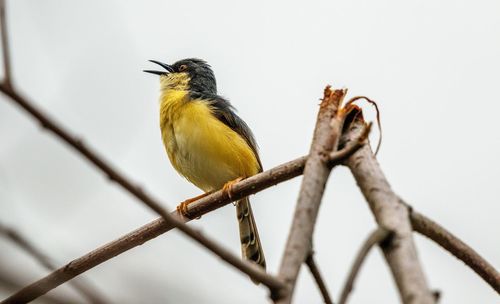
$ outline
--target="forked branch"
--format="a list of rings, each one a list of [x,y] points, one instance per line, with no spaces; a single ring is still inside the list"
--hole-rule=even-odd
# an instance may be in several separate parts
[[[423,269],[419,260],[413,238],[411,225],[407,208],[399,202],[399,198],[392,190],[371,150],[369,145],[365,145],[348,158],[346,162],[371,209],[379,226],[394,233],[389,243],[382,248],[386,259],[392,272],[394,279],[399,290],[402,303],[434,303],[435,300],[424,275]],[[343,139],[348,141],[350,136],[356,134],[355,129],[361,130],[365,122],[359,117],[350,124],[350,130]]]
[[[320,271],[315,261],[314,255],[314,251],[312,249],[305,262],[309,269],[314,279],[323,298],[325,304],[333,304],[333,301],[328,291],[328,289],[324,280],[321,275]]]

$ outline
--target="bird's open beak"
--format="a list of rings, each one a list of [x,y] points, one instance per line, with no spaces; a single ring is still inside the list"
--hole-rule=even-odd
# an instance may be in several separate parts
[[[166,75],[170,73],[174,72],[174,71],[173,67],[167,64],[154,60],[148,60],[151,62],[159,65],[165,69],[166,71],[147,70],[143,70],[144,72],[159,75]]]

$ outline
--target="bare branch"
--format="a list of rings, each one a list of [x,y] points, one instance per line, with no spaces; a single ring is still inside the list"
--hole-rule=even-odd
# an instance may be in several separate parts
[[[316,264],[314,257],[314,251],[311,250],[305,262],[314,278],[317,285],[323,297],[324,301],[325,304],[333,304],[333,302],[329,293],[326,285]]]
[[[340,105],[347,90],[331,90],[327,86],[319,111],[310,152],[304,170],[304,174],[292,224],[280,267],[279,278],[286,283],[286,289],[279,290],[277,294],[272,294],[272,298],[278,303],[290,303],[291,301],[297,278],[301,266],[305,261],[308,255],[319,208],[327,180],[331,170],[328,164],[328,155],[336,149],[342,131],[343,115],[338,115]]]
[[[353,290],[354,283],[357,275],[366,257],[371,249],[374,245],[379,244],[384,240],[390,235],[389,231],[379,227],[379,228],[374,231],[370,235],[365,241],[362,246],[352,266],[348,277],[346,281],[342,290],[340,299],[338,304],[345,304],[351,291]]]
[[[49,258],[32,244],[24,237],[18,232],[11,228],[4,225],[0,223],[0,233],[17,245],[33,257],[42,265],[47,269],[51,271],[55,270],[56,266],[51,262]],[[83,282],[81,278],[80,280],[71,281],[70,283],[81,295],[92,303],[101,304],[108,302],[101,293],[97,291],[96,287],[90,286],[87,282]]]
[[[420,263],[418,257],[412,234],[412,229],[407,208],[399,202],[399,198],[392,190],[372,153],[369,145],[364,145],[347,159],[346,163],[353,174],[372,211],[379,226],[395,233],[389,244],[383,247],[383,252],[392,272],[403,303],[435,303],[434,298],[429,288]],[[347,139],[356,134],[355,130],[361,128],[365,122],[361,120],[356,120],[350,126],[351,132],[347,132]]]
[[[80,274],[128,250],[138,246],[174,228],[172,225],[168,224],[161,218],[149,223],[133,231],[74,260],[45,277],[24,288],[25,292],[43,294],[70,280]],[[263,190],[279,183],[301,175],[303,171],[307,157],[304,156],[266,171],[241,181],[233,185],[231,196],[236,200]],[[225,205],[229,204],[231,201],[222,191],[218,191],[188,205],[188,212],[191,218],[197,218]],[[358,139],[350,143],[342,150],[337,154],[331,156],[329,164],[332,166],[338,164],[360,147],[360,143],[363,138],[358,137]],[[178,213],[175,211],[170,214],[176,216],[181,220],[187,222],[191,220],[184,217],[179,217]]]
[[[3,83],[7,88],[11,88],[11,79],[10,56],[10,52],[8,40],[7,26],[6,15],[6,5],[5,0],[0,0],[0,20],[1,34],[2,48],[3,56],[4,78]]]
[[[414,230],[434,241],[456,257],[461,260],[481,277],[498,293],[500,293],[500,276],[499,272],[473,249],[466,244],[444,228],[435,222],[410,207],[410,218]]]

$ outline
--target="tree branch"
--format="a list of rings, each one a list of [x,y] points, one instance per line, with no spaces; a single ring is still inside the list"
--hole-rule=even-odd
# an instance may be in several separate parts
[[[272,294],[272,298],[278,303],[290,303],[301,266],[305,261],[309,252],[312,241],[312,236],[325,186],[331,169],[328,165],[328,156],[330,152],[337,149],[337,145],[342,131],[343,116],[339,114],[339,108],[347,90],[332,90],[327,86],[319,111],[309,155],[304,170],[304,175],[290,231],[280,267],[279,278],[286,283],[286,289],[281,289],[277,294]]]
[[[0,18],[1,36],[3,56],[4,78],[3,83],[7,88],[11,88],[11,78],[10,57],[10,50],[8,42],[7,24],[6,17],[6,7],[5,0],[0,0]]]
[[[371,249],[374,245],[379,244],[384,240],[390,235],[389,231],[379,227],[379,228],[374,231],[370,235],[365,241],[362,246],[352,266],[348,277],[346,281],[342,290],[340,299],[338,304],[345,304],[351,291],[353,290],[354,283],[357,275],[366,257]]]
[[[24,288],[13,296],[19,297],[19,293],[28,293],[34,298],[51,290],[84,272],[126,251],[142,244],[174,228],[174,227],[160,218],[149,223],[72,261],[43,278]],[[236,200],[258,192],[302,174],[307,157],[304,156],[248,178],[233,185],[232,190],[232,198]],[[230,203],[232,201],[220,190],[188,205],[188,212],[190,218],[197,218]],[[349,143],[345,148],[330,156],[329,166],[341,163],[344,159],[361,147],[368,134],[369,128],[365,128],[361,135],[355,140]],[[170,214],[187,223],[189,218],[181,217],[175,211]],[[275,282],[276,288],[279,288],[279,283]]]
[[[317,285],[323,297],[324,301],[325,304],[333,304],[333,302],[329,293],[326,285],[316,264],[314,257],[314,252],[312,249],[305,262],[314,278]]]
[[[44,253],[43,253],[28,241],[28,240],[15,230],[0,223],[0,233],[10,240],[34,258],[43,266],[49,271],[53,271],[57,268]],[[99,304],[103,304],[108,302],[101,293],[97,291],[95,287],[89,285],[88,283],[84,282],[81,279],[70,282],[70,283],[81,295],[92,303]]]
[[[500,293],[500,276],[499,272],[473,249],[466,244],[444,228],[438,224],[415,210],[409,206],[410,219],[414,230],[434,241],[456,257],[461,260],[481,277],[498,293]]]
[[[346,162],[369,205],[379,226],[393,232],[394,236],[389,244],[383,247],[383,252],[392,272],[403,303],[434,303],[434,298],[429,288],[420,263],[418,259],[407,208],[400,204],[398,196],[393,192],[373,155],[369,145],[365,145],[348,158]],[[356,133],[355,129],[360,129],[364,123],[361,118],[349,125],[352,132],[347,132],[347,140]]]

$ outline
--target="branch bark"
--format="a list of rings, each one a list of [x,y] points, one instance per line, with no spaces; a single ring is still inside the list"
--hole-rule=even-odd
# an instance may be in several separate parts
[[[369,145],[364,145],[346,160],[346,164],[350,169],[355,179],[371,209],[379,226],[392,232],[394,236],[387,246],[383,246],[383,252],[392,272],[403,303],[434,303],[434,298],[428,286],[422,267],[418,258],[416,248],[414,243],[408,209],[399,202],[399,197],[394,193],[374,157]],[[347,132],[346,140],[363,126],[364,122],[356,119],[350,126],[351,132]]]
[[[410,219],[414,230],[434,241],[456,257],[461,260],[487,282],[496,292],[500,294],[500,273],[488,262],[483,258],[473,249],[466,244],[444,228],[438,224],[415,210],[409,206]]]
[[[322,295],[325,304],[333,304],[332,298],[331,297],[328,291],[328,289],[322,277],[318,267],[316,264],[314,257],[314,252],[312,249],[305,262],[314,278],[317,285]]]
[[[48,270],[53,272],[56,268],[56,267],[47,256],[34,246],[28,240],[15,230],[0,223],[0,234],[2,234],[9,239],[19,247],[29,254]],[[95,287],[91,286],[86,282],[83,282],[81,279],[70,282],[74,289],[78,291],[82,296],[92,303],[99,304],[103,304],[108,302],[105,298]]]
[[[346,90],[331,90],[327,86],[320,108],[309,155],[304,170],[304,174],[291,228],[280,267],[279,278],[286,283],[286,288],[271,296],[278,303],[290,303],[291,301],[297,278],[301,266],[305,261],[309,252],[316,220],[324,190],[331,169],[328,165],[328,156],[330,152],[336,150],[342,129],[343,118],[339,113],[342,100],[346,94]]]
[[[338,304],[345,304],[351,291],[353,290],[354,282],[365,259],[371,249],[374,245],[379,244],[384,240],[390,236],[390,232],[380,227],[370,234],[370,236],[366,240],[360,250],[351,268],[350,272],[342,290],[341,296]]]

